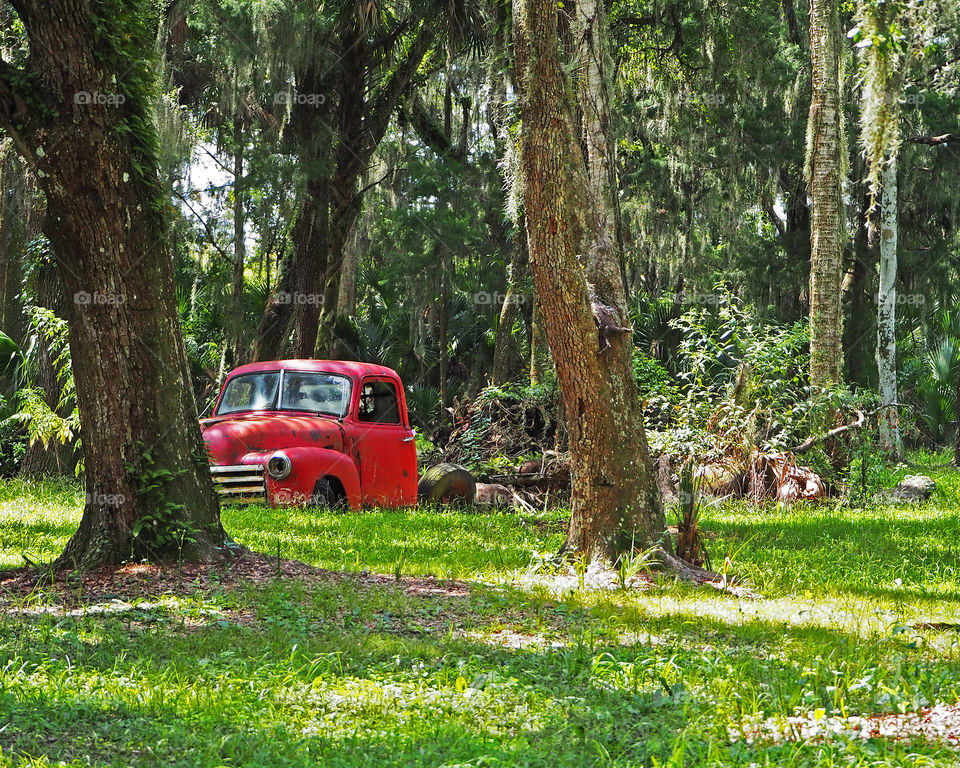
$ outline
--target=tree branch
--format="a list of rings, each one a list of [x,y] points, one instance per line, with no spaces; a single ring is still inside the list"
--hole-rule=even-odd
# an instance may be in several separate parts
[[[451,162],[476,179],[480,174],[478,169],[468,161],[466,154],[461,147],[455,146],[444,132],[443,128],[435,118],[427,109],[419,97],[414,96],[403,111],[420,140],[445,162]]]
[[[960,134],[956,133],[947,133],[939,136],[919,135],[913,136],[903,140],[907,142],[933,146],[937,146],[952,143],[960,143]]]
[[[831,438],[836,437],[848,431],[862,428],[866,422],[866,414],[858,409],[856,420],[849,424],[838,427],[824,434],[810,438],[794,448],[790,449],[793,453],[801,453],[806,451],[818,444],[823,442]]]
[[[186,197],[176,189],[172,189],[173,194],[184,204],[201,224],[206,232],[211,245],[221,256],[227,263],[234,263],[235,260],[217,243],[216,237],[209,224],[197,211]]]
[[[365,149],[376,147],[382,139],[391,116],[399,101],[402,93],[408,86],[434,39],[435,29],[430,23],[423,23],[409,48],[406,56],[397,66],[373,102],[365,122],[366,144]]]

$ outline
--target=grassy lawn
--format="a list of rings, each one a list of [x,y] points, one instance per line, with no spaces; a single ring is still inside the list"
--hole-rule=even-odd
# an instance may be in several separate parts
[[[935,498],[918,508],[764,507],[733,504],[706,509],[704,522],[714,563],[748,579],[757,597],[745,598],[664,580],[643,590],[554,589],[537,553],[552,553],[562,541],[564,514],[454,513],[437,509],[356,514],[323,514],[250,508],[224,511],[224,526],[240,542],[257,550],[352,575],[278,578],[230,587],[211,576],[195,589],[144,588],[142,598],[79,594],[70,602],[47,589],[0,599],[0,765],[367,766],[915,766],[959,764],[960,752],[945,739],[817,736],[845,718],[911,712],[960,699],[960,560],[960,474],[932,468],[939,487]],[[55,557],[78,520],[83,494],[69,484],[0,484],[0,569]],[[777,737],[785,729],[806,738]]]

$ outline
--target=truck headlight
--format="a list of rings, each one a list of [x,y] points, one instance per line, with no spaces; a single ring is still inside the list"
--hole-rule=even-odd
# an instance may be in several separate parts
[[[268,460],[266,464],[266,470],[269,476],[275,480],[283,480],[292,472],[292,462],[288,456],[282,452],[275,452]]]

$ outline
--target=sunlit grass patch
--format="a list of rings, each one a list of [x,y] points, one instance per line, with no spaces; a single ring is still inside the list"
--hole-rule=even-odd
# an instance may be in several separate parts
[[[68,481],[7,480],[0,482],[0,567],[25,565],[24,555],[35,563],[50,562],[60,553],[79,522],[83,505],[83,490],[78,484]]]
[[[546,546],[557,550],[562,542],[563,512],[554,510],[539,516],[509,512],[465,512],[447,507],[420,507],[402,510],[375,510],[356,513],[329,513],[307,508],[274,509],[253,506],[224,508],[223,525],[240,543],[258,551],[295,559],[334,570],[371,571],[412,575],[430,574],[447,578],[471,577],[483,572],[514,569],[528,565],[532,550]]]

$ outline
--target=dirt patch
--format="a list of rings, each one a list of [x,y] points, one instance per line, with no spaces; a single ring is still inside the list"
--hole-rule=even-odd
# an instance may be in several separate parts
[[[397,577],[368,573],[334,572],[295,560],[279,559],[255,552],[243,551],[234,556],[209,563],[189,564],[164,563],[160,564],[134,563],[104,567],[81,574],[63,572],[55,574],[31,566],[0,572],[0,605],[42,596],[48,601],[53,598],[67,607],[110,601],[123,601],[157,595],[173,595],[182,596],[215,589],[234,589],[243,584],[261,585],[280,579],[295,579],[310,583],[328,583],[353,582],[360,588],[389,586],[402,589],[406,595],[428,597],[463,598],[470,594],[470,584],[427,577]]]

